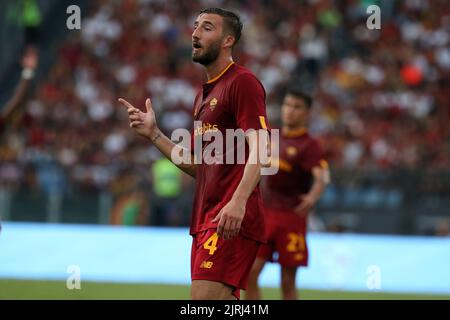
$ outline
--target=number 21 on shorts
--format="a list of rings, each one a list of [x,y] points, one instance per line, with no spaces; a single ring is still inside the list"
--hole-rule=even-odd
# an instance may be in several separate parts
[[[306,250],[306,246],[304,236],[301,234],[292,233],[288,233],[287,235],[288,239],[288,243],[286,248],[288,252],[302,252]]]
[[[209,255],[213,255],[214,253],[217,249],[218,235],[216,231],[215,233],[210,236],[205,242],[203,246],[204,249],[209,250]]]

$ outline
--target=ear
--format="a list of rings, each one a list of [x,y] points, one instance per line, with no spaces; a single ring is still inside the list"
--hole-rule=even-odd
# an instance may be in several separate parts
[[[232,48],[232,46],[233,46],[235,42],[235,38],[234,37],[230,35],[226,35],[223,40],[223,44],[222,44],[224,48]]]

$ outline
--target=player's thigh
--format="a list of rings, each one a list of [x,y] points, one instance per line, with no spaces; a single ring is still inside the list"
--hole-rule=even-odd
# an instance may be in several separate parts
[[[268,261],[273,262],[273,255],[276,250],[275,243],[276,245],[276,240],[278,227],[278,223],[277,216],[271,215],[268,214],[266,218],[266,227],[265,229],[266,243],[260,245],[258,250],[257,257],[260,261],[258,264],[262,263],[263,260],[264,262]],[[253,270],[258,268],[262,269],[264,263],[262,266],[258,265],[255,265]]]
[[[252,266],[252,271],[254,271],[258,274],[262,271],[267,261],[268,260],[258,257],[257,256]]]
[[[234,300],[236,299],[233,293],[234,288],[226,284],[219,282],[207,280],[193,280],[191,287],[191,298],[194,300]]]
[[[250,273],[250,279],[252,280],[256,280],[259,276],[265,265],[267,260],[258,256],[257,256],[252,266]]]

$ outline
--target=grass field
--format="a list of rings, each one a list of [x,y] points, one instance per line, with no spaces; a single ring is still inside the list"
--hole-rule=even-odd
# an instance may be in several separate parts
[[[80,290],[67,290],[65,281],[42,281],[12,280],[0,279],[0,299],[134,299],[165,300],[167,299],[180,300],[189,298],[189,286],[179,285],[145,284],[129,284],[82,282]],[[438,295],[410,294],[351,292],[300,290],[299,293],[301,299],[310,300],[330,300],[334,299],[351,300],[380,300],[429,299],[443,299],[450,300],[450,296]],[[279,289],[271,288],[263,288],[263,299],[280,299]]]

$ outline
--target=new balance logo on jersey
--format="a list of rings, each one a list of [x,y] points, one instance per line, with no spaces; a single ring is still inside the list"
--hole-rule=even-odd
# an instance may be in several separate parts
[[[213,262],[209,261],[206,261],[206,260],[202,262],[200,266],[200,268],[211,269],[213,265]]]

